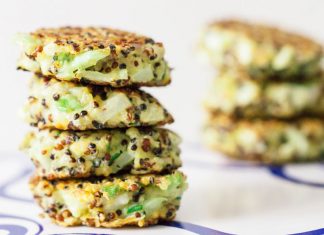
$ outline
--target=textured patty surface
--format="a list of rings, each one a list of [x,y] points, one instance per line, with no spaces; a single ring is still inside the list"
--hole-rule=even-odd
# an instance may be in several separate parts
[[[30,186],[35,199],[44,210],[45,214],[54,222],[60,225],[67,226],[84,225],[96,227],[120,227],[128,225],[132,225],[141,227],[157,223],[162,220],[173,220],[179,207],[182,194],[187,187],[186,178],[181,172],[177,171],[168,175],[145,175],[141,176],[127,175],[120,175],[116,177],[103,179],[83,180],[52,181],[42,180],[36,177],[32,178],[30,182]]]
[[[213,81],[205,101],[205,106],[212,112],[220,112],[237,117],[245,117],[290,118],[300,116],[314,115],[323,116],[324,112],[324,84],[323,79],[317,79],[315,78],[311,81],[295,83],[293,82],[265,82],[261,83],[249,79],[249,77],[246,73],[236,71],[232,69],[221,72],[217,78]]]
[[[29,155],[36,167],[38,176],[51,180],[55,179],[97,176],[106,176],[117,173],[124,172],[129,172],[133,174],[140,174],[169,172],[181,166],[181,161],[179,157],[180,152],[179,145],[181,141],[179,136],[169,130],[160,128],[132,128],[126,129],[119,129],[77,132],[73,131],[44,130],[31,132],[26,137],[23,143],[22,147]]]
[[[106,86],[97,86],[89,85],[85,86],[80,84],[52,79],[34,77],[31,81],[30,86],[30,96],[25,106],[23,111],[26,121],[32,125],[41,128],[49,127],[64,130],[77,130],[96,129],[140,126],[161,125],[173,122],[173,118],[161,105],[156,99],[141,90],[124,88],[117,89]]]
[[[164,58],[164,48],[162,43],[155,42],[151,38],[123,31],[100,27],[101,28],[90,27],[86,28],[74,27],[63,27],[61,28],[43,28],[29,34],[23,34],[17,35],[17,43],[20,44],[23,51],[20,59],[18,62],[18,68],[49,76],[53,76],[62,80],[75,81],[82,80],[90,83],[116,86],[116,87],[133,85],[158,86],[167,85],[170,81],[170,70]]]
[[[318,74],[321,69],[320,61],[323,57],[323,53],[321,45],[306,37],[264,25],[253,24],[232,20],[226,20],[213,23],[208,26],[203,34],[201,44],[202,50],[217,67],[228,66],[237,66],[245,69],[251,76],[251,78],[259,80],[276,79],[286,80],[307,79],[311,76]]]
[[[204,143],[211,148],[224,153],[229,156],[237,159],[257,161],[267,163],[280,164],[288,162],[296,162],[322,160],[324,156],[324,119],[315,119],[307,118],[288,121],[264,120],[259,119],[253,120],[237,120],[224,115],[220,115],[211,117],[204,130]]]

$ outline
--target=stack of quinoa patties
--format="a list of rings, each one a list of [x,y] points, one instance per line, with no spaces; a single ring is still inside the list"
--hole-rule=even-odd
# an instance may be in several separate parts
[[[282,164],[288,162],[319,160],[324,157],[324,83],[321,70],[321,60],[323,56],[322,46],[308,38],[268,26],[253,24],[232,20],[216,22],[208,26],[203,35],[201,43],[201,47],[218,71],[217,77],[213,83],[205,101],[205,106],[208,111],[208,120],[204,130],[204,141],[210,147],[238,159],[260,161],[266,163]]]
[[[44,210],[45,214],[58,224],[66,226],[83,225],[99,227],[118,227],[128,225],[144,226],[156,223],[161,220],[172,220],[179,206],[182,195],[186,187],[186,177],[176,169],[181,166],[179,145],[181,140],[174,132],[158,126],[173,122],[173,118],[157,100],[137,87],[142,86],[164,86],[170,83],[170,69],[164,58],[164,46],[149,38],[135,34],[107,28],[93,28],[63,27],[61,28],[41,29],[29,34],[19,35],[18,39],[23,51],[17,67],[34,73],[29,89],[30,95],[24,109],[25,118],[29,124],[39,129],[28,134],[22,147],[28,154],[36,167],[36,171],[30,182],[32,192],[36,200]]]

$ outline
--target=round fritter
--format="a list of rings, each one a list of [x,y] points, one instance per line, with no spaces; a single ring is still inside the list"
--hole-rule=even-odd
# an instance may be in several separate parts
[[[20,59],[18,62],[18,68],[49,76],[53,76],[61,80],[73,81],[84,80],[94,84],[108,85],[117,87],[133,85],[140,86],[160,86],[167,85],[170,81],[170,69],[164,58],[164,48],[162,43],[156,42],[150,38],[132,33],[122,31],[108,28],[98,27],[99,28],[91,27],[84,28],[76,27],[62,27],[60,28],[50,28],[40,29],[28,34],[21,34],[17,35],[17,43],[20,44],[23,51]]]
[[[175,169],[181,166],[180,153],[179,145],[181,141],[179,136],[169,130],[160,128],[131,128],[127,129],[119,129],[77,132],[73,131],[45,130],[32,132],[27,135],[22,145],[22,149],[25,150],[35,165],[37,170],[37,175],[50,180],[68,178],[76,178],[94,176],[106,176],[124,171],[133,174],[140,174],[170,172]]]
[[[179,207],[181,198],[183,193],[187,187],[186,178],[181,172],[177,171],[168,175],[145,175],[141,176],[127,175],[121,175],[104,179],[71,180],[63,181],[52,181],[42,180],[36,177],[32,178],[30,182],[31,189],[35,199],[44,210],[45,214],[55,223],[59,225],[66,226],[84,225],[94,227],[119,227],[132,225],[141,227],[157,223],[162,220],[173,220]]]
[[[83,85],[71,82],[59,81],[55,79],[41,78],[35,77],[31,80],[30,87],[30,96],[24,108],[24,115],[27,122],[34,126],[41,128],[49,127],[64,130],[76,130],[99,129],[138,126],[142,126],[161,125],[173,122],[173,118],[161,105],[157,100],[148,94],[138,89],[121,88],[117,89],[106,86]]]
[[[323,51],[321,45],[311,39],[292,33],[283,31],[269,26],[249,23],[232,20],[224,20],[212,24],[207,27],[202,36],[201,45],[202,50],[217,67],[230,66],[236,66],[244,68],[250,74],[252,79],[262,80],[273,79],[289,80],[308,79],[309,77],[320,73],[321,67],[320,61],[323,57]]]
[[[237,117],[255,117],[290,118],[300,116],[314,115],[323,116],[324,112],[324,82],[322,78],[319,79],[315,78],[311,81],[301,83],[287,82],[266,82],[260,83],[249,79],[247,73],[236,71],[232,69],[221,72],[217,78],[213,81],[205,101],[205,105],[209,111],[216,113],[220,112]]]
[[[289,162],[297,162],[321,160],[324,158],[324,119],[316,119],[306,118],[288,121],[270,120],[264,120],[258,119],[250,120],[234,119],[224,115],[217,115],[210,119],[204,130],[204,141],[207,146],[218,151],[222,152],[231,157],[242,160],[250,160],[272,164],[281,164]]]

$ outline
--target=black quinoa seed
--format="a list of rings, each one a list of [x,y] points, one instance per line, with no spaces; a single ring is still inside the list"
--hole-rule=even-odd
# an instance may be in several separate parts
[[[134,115],[134,119],[135,121],[139,121],[140,119],[140,115],[136,113]]]
[[[43,98],[41,102],[41,104],[45,107],[47,107],[46,102],[47,101]]]
[[[116,50],[116,46],[114,44],[110,44],[109,46],[110,50]]]
[[[90,149],[95,149],[96,148],[96,144],[92,143],[90,143],[88,147]]]
[[[162,149],[160,148],[155,148],[152,150],[155,155],[160,155],[162,153]]]
[[[158,57],[157,56],[155,53],[155,55],[152,55],[148,58],[151,60],[153,60]]]
[[[145,43],[148,44],[153,44],[156,42],[152,39],[150,38],[146,38],[148,39],[145,39]]]
[[[76,120],[81,116],[77,113],[75,113],[74,118],[74,120]]]
[[[82,115],[80,116],[85,116],[89,113],[85,110],[82,110],[80,114]]]
[[[143,111],[147,109],[147,105],[144,103],[143,103],[139,105],[140,110]]]
[[[119,65],[119,69],[126,69],[127,65],[126,67],[126,64],[123,63]]]
[[[82,157],[78,158],[78,160],[79,163],[84,163],[85,161],[86,160]]]
[[[137,149],[137,145],[135,144],[134,143],[131,147],[131,150],[135,151]]]
[[[129,53],[129,51],[127,50],[121,50],[121,54],[125,57],[127,57]]]
[[[94,121],[93,119],[92,124],[96,129],[103,129],[104,125],[95,120]]]
[[[62,166],[63,167],[56,168],[56,171],[60,172],[61,171],[65,168]]]
[[[60,96],[59,94],[55,94],[54,93],[53,98],[55,101],[59,100]]]
[[[167,219],[168,218],[172,216],[173,214],[174,213],[170,210],[168,210],[166,214]]]

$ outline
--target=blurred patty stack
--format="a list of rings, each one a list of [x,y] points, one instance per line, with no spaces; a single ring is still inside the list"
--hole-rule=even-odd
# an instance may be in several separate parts
[[[324,83],[321,68],[323,53],[321,45],[309,38],[269,26],[254,24],[232,20],[226,20],[210,24],[203,33],[200,46],[204,54],[217,69],[217,75],[212,84],[204,103],[208,113],[207,123],[204,128],[204,141],[207,146],[236,159],[251,160],[271,164],[281,164],[289,162],[314,161],[322,159],[324,155]]]
[[[180,136],[159,126],[173,122],[173,118],[157,100],[138,88],[142,86],[164,86],[170,83],[170,69],[164,58],[164,46],[150,38],[127,32],[105,28],[94,28],[62,27],[64,28],[41,29],[29,34],[19,35],[17,39],[23,50],[18,63],[19,68],[35,73],[30,82],[29,91],[30,95],[24,109],[24,115],[27,122],[38,129],[28,134],[22,146],[35,165],[36,171],[30,182],[30,186],[35,199],[44,210],[44,214],[57,224],[65,226],[82,225],[101,227],[119,227],[127,225],[144,226],[157,223],[161,220],[172,220],[178,210],[182,194],[186,187],[186,177],[178,169],[181,165],[179,144]]]

